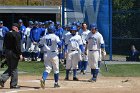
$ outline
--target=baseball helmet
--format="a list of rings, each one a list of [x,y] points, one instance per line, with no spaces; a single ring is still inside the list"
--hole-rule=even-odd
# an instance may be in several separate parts
[[[56,31],[56,27],[54,25],[50,25],[48,28],[48,33],[54,33]]]
[[[70,30],[78,31],[77,30],[77,26],[73,25],[75,26],[71,26]]]
[[[90,29],[97,29],[97,24],[94,23],[90,25]]]

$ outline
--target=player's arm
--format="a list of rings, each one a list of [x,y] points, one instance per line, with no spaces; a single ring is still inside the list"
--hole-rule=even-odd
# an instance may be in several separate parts
[[[40,48],[44,47],[43,39],[45,37],[43,37],[41,38],[40,39],[40,40],[38,44],[39,49]]]
[[[31,43],[32,42],[34,42],[33,37],[33,29],[31,29],[30,34]]]
[[[104,57],[106,55],[105,46],[105,45],[102,35],[100,37],[100,42],[101,52]]]
[[[81,36],[79,34],[79,41],[78,39],[79,43],[79,47],[82,53],[84,53],[83,42]]]
[[[60,40],[57,44],[59,49],[61,49],[62,45],[62,42]]]

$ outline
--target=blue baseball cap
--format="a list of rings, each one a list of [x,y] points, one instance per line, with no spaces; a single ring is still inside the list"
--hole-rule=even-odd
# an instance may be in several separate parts
[[[54,33],[56,31],[56,27],[54,25],[50,25],[48,28],[48,33]]]
[[[22,19],[19,19],[18,22],[22,23],[23,22]]]
[[[56,22],[56,25],[60,25],[60,22]]]
[[[37,21],[35,21],[34,24],[37,25],[40,23]]]
[[[94,23],[90,25],[90,29],[96,29],[97,27],[96,23]]]
[[[77,26],[73,25],[75,26],[71,26],[70,30],[74,30],[77,31]]]
[[[29,21],[29,24],[33,25],[34,24],[33,21]]]

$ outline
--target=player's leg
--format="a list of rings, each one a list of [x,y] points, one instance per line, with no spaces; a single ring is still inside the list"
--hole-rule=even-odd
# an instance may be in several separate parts
[[[72,58],[70,57],[72,57],[72,53],[68,53],[66,60],[66,73],[65,80],[69,80],[69,74],[71,67]]]
[[[91,80],[88,81],[90,82],[95,81],[96,82],[99,71],[98,63],[99,59],[99,52],[98,51],[94,51],[92,57],[92,63],[93,61],[91,69],[92,76]]]
[[[88,63],[88,59],[87,55],[82,56],[84,57],[83,66],[83,74],[87,73],[86,72],[87,67]]]
[[[50,59],[46,53],[44,55],[44,61],[45,69],[42,74],[42,79],[40,80],[40,84],[43,89],[45,88],[45,81],[47,78],[52,69],[51,62],[49,61]]]
[[[77,74],[77,66],[80,58],[77,57],[79,57],[79,53],[76,51],[74,51],[72,57],[72,62],[73,74],[73,80],[78,81]]]
[[[56,56],[53,57],[52,64],[54,72],[54,77],[55,83],[54,84],[54,88],[60,87],[59,83],[58,85],[59,77],[59,60],[57,54],[53,54]]]

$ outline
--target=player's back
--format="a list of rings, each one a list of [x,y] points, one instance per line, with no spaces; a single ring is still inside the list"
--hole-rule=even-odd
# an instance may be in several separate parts
[[[45,44],[44,49],[46,47],[50,49],[45,51],[53,51],[57,52],[58,51],[58,47],[57,43],[61,41],[60,40],[58,36],[54,34],[46,34],[48,35],[44,36],[44,46]]]

